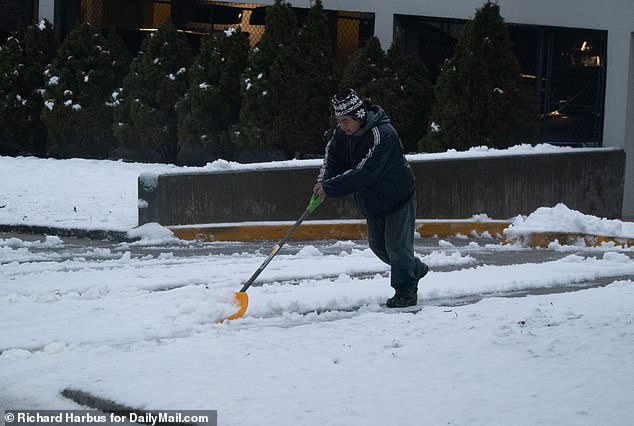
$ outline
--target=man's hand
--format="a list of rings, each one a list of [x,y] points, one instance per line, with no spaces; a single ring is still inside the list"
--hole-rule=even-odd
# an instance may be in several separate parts
[[[326,194],[323,188],[323,186],[321,182],[319,182],[314,185],[313,192],[314,194],[319,195],[322,200],[326,198]]]

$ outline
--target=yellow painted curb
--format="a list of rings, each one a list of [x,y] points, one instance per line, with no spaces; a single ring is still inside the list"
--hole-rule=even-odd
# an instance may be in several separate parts
[[[185,240],[216,241],[243,241],[266,240],[278,240],[285,236],[292,224],[254,224],[250,223],[231,225],[172,226],[168,227],[179,238]],[[510,222],[497,221],[485,222],[455,221],[434,221],[416,220],[416,230],[422,237],[451,237],[459,234],[469,236],[475,233],[479,235],[487,232],[494,237],[501,235]],[[367,238],[367,229],[365,221],[343,223],[324,223],[306,222],[299,227],[292,237],[297,240],[358,240]]]
[[[427,222],[423,220],[416,222],[416,231],[423,237],[448,237],[458,235],[473,236],[474,233],[480,235],[487,232],[494,237],[503,235],[504,229],[508,227],[511,222],[499,221],[482,222],[464,221],[431,221]]]
[[[474,234],[481,235],[487,232],[494,237],[504,236],[504,243],[511,243],[516,241],[531,247],[547,248],[550,243],[557,241],[563,245],[574,245],[581,241],[588,247],[612,242],[622,246],[634,246],[634,239],[608,236],[560,232],[547,232],[535,233],[510,237],[504,235],[504,229],[508,228],[511,222],[501,221],[492,221],[476,222],[472,221],[416,220],[416,231],[423,237],[433,237],[446,238],[458,235],[473,236]],[[293,223],[254,223],[230,225],[172,226],[168,227],[179,238],[185,240],[214,241],[233,241],[278,240],[285,236]],[[319,223],[315,222],[306,222],[299,227],[292,237],[297,240],[358,240],[367,238],[367,229],[365,221]]]
[[[262,225],[190,227],[169,227],[178,238],[185,240],[218,241],[242,241],[265,240],[278,240],[284,237],[292,225],[279,225]],[[330,239],[353,240],[367,238],[367,231],[365,223],[353,224],[302,224],[293,235],[293,239],[300,240],[326,240]]]

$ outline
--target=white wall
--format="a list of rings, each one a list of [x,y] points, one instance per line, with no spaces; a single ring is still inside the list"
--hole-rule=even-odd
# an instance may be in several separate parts
[[[624,200],[623,216],[627,218],[634,218],[634,187],[634,32],[629,34],[628,44],[629,54],[623,59],[627,61],[627,72],[622,75],[628,84],[623,85],[622,89],[625,94],[626,99],[625,104],[625,114],[623,118],[625,121],[625,127],[623,145],[626,151],[626,180]],[[617,86],[620,82],[615,78]],[[618,125],[618,122],[614,122],[613,125]]]
[[[55,0],[40,0],[39,5],[38,22],[44,19],[48,20],[50,22],[54,25],[54,8]]]

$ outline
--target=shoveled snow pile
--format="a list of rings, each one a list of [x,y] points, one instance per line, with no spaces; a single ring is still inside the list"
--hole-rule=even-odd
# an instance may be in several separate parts
[[[634,238],[634,223],[624,222],[616,219],[612,220],[584,214],[578,211],[570,209],[565,205],[560,203],[553,207],[541,207],[526,217],[522,216],[516,217],[508,228],[504,230],[504,234],[510,240],[536,233],[545,232],[555,232],[607,236],[623,238]]]
[[[127,232],[128,238],[137,240],[130,245],[153,245],[169,243],[173,243],[179,241],[175,236],[173,232],[167,228],[160,225],[160,224],[152,222],[135,228]]]

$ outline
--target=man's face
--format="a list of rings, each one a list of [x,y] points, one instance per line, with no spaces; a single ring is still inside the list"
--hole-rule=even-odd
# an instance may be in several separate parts
[[[337,121],[342,130],[348,135],[351,135],[357,132],[361,127],[361,121],[357,120],[351,116],[346,115],[346,116],[337,117]]]

